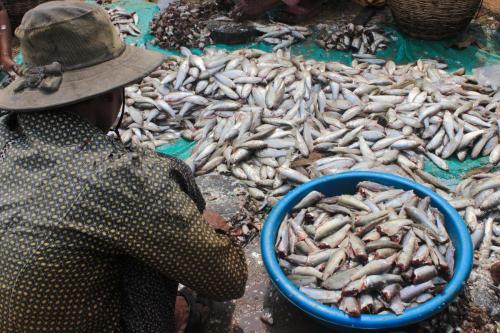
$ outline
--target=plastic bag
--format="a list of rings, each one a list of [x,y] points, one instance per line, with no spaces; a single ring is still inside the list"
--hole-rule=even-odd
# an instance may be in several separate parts
[[[487,86],[491,86],[496,91],[500,86],[500,63],[499,65],[495,65],[482,67],[474,69],[473,68],[473,72],[476,77],[479,84]]]

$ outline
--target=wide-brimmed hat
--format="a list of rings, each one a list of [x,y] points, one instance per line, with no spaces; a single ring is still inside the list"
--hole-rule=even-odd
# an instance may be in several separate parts
[[[107,92],[134,82],[149,74],[162,63],[164,57],[160,53],[149,51],[124,44],[105,10],[97,5],[73,1],[52,1],[40,5],[26,13],[21,24],[16,30],[16,35],[19,39],[24,60],[20,75],[11,85],[0,91],[0,108],[11,111],[24,112],[51,109],[75,103]]]

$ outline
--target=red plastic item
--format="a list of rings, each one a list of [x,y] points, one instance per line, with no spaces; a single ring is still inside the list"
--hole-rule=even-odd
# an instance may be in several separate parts
[[[308,6],[310,1],[304,0],[240,0],[236,6],[233,11],[233,17],[240,19],[249,19],[256,18],[262,15],[267,11],[280,4],[280,3],[284,3],[287,7],[286,12],[297,16],[298,21],[302,15],[307,15],[309,12]]]

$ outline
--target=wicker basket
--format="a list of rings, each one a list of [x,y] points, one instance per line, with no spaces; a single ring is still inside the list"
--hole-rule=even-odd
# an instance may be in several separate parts
[[[469,25],[470,21],[473,19],[481,4],[481,0],[418,0],[414,1],[402,0],[387,0],[393,14],[396,24],[400,30],[413,37],[417,38],[435,40],[453,37]]]
[[[48,0],[2,0],[8,12],[12,27],[13,30],[19,26],[25,13],[29,10],[37,6],[42,3],[50,1]]]

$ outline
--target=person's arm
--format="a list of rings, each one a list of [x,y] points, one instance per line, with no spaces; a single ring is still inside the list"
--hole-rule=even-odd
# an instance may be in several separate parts
[[[11,26],[7,11],[2,1],[0,0],[0,64],[6,72],[16,71],[16,65],[12,58],[11,38],[12,34]]]
[[[149,250],[139,243],[129,244],[129,254],[143,261],[169,278],[179,282],[196,291],[201,295],[214,300],[223,301],[239,298],[244,294],[247,277],[247,267],[243,250],[232,238],[216,231],[213,224],[204,220],[193,201],[173,182],[166,190],[167,196],[158,193],[152,197],[158,197],[156,206],[150,207],[154,210],[158,208],[160,219],[156,223],[152,223],[142,230],[143,237],[143,244],[149,244]]]
[[[161,181],[154,190],[154,184],[146,185],[147,190],[142,195],[145,211],[150,211],[152,215],[143,217],[144,221],[131,221],[134,225],[129,236],[125,249],[129,255],[142,261],[154,269],[162,273],[171,280],[177,281],[196,291],[203,296],[212,299],[222,301],[238,298],[243,295],[247,278],[247,269],[243,250],[228,236],[217,233],[213,227],[203,220],[194,202],[179,186],[174,180],[167,182]],[[157,181],[153,177],[152,182]]]
[[[124,156],[113,166],[108,167],[105,173],[93,179],[89,179],[81,198],[73,207],[67,219],[78,225],[92,225],[92,234],[114,248],[121,254],[130,256],[142,262],[171,280],[176,281],[194,290],[204,297],[216,300],[228,300],[241,297],[244,293],[247,277],[247,267],[243,250],[235,241],[228,236],[218,232],[202,218],[200,211],[201,203],[197,206],[191,197],[184,191],[190,187],[179,181],[182,176],[172,177],[175,167],[171,161],[157,157],[139,158],[130,162],[122,162],[129,158]]]

